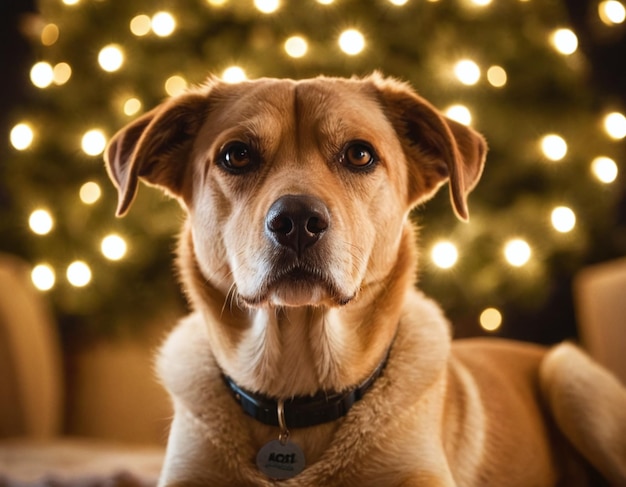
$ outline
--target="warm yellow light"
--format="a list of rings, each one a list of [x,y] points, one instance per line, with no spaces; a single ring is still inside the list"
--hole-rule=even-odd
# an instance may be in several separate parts
[[[62,2],[66,5],[71,6],[69,5],[74,5],[78,4],[80,0],[62,0]]]
[[[152,21],[149,16],[144,14],[140,14],[132,18],[130,22],[130,30],[132,34],[139,37],[147,35],[151,31],[152,27]]]
[[[83,135],[81,143],[82,150],[88,155],[92,156],[96,156],[101,154],[104,150],[106,146],[106,138],[104,134],[101,130],[97,129],[93,129],[88,131]]]
[[[79,197],[83,203],[89,205],[94,203],[100,198],[102,193],[100,186],[96,183],[91,181],[82,185],[79,191]]]
[[[562,206],[554,208],[551,214],[551,221],[554,228],[559,232],[563,233],[567,233],[571,231],[575,227],[576,221],[576,215],[570,208]]]
[[[358,30],[354,29],[347,29],[340,34],[339,41],[339,46],[343,52],[349,55],[356,55],[362,52],[365,47],[365,38]]]
[[[323,5],[329,5],[333,3],[335,1],[333,0],[317,0],[317,2]]]
[[[453,243],[446,241],[435,243],[431,251],[431,257],[436,266],[443,269],[447,269],[453,267],[456,263],[458,259],[458,252],[456,247]]]
[[[31,280],[36,288],[42,291],[47,291],[53,288],[55,283],[56,279],[55,273],[52,267],[46,264],[39,264],[34,267],[31,272]]]
[[[531,256],[531,249],[527,242],[522,239],[513,239],[506,243],[504,250],[505,257],[508,263],[516,267],[520,267],[526,264],[529,260]]]
[[[578,46],[578,41],[577,37],[573,31],[569,29],[558,29],[554,31],[551,37],[551,41],[556,50],[562,54],[567,55],[573,54],[577,50]]]
[[[25,150],[30,147],[33,141],[34,137],[34,133],[32,129],[28,124],[24,123],[19,123],[12,128],[10,134],[10,140],[11,144],[15,149],[20,150]]]
[[[626,117],[622,113],[616,112],[612,112],[604,117],[604,126],[605,130],[610,137],[617,140],[622,139],[626,136]]]
[[[471,60],[466,59],[464,60],[458,61],[454,67],[454,71],[455,75],[460,82],[464,84],[469,86],[474,85],[479,81],[481,74],[480,68],[475,62]]]
[[[54,80],[54,75],[52,66],[46,62],[37,62],[32,68],[30,72],[30,78],[33,85],[39,88],[45,88],[49,86]]]
[[[389,0],[390,3],[397,6],[402,6],[409,2],[407,1],[409,0]]]
[[[208,3],[213,6],[218,6],[216,7],[222,6],[226,4],[228,0],[207,0]]]
[[[541,149],[545,157],[552,161],[558,161],[563,159],[567,153],[568,148],[565,140],[561,136],[554,134],[548,134],[542,138],[540,143]]]
[[[179,95],[185,91],[188,85],[187,81],[182,76],[178,75],[173,75],[166,80],[165,85],[165,90],[168,95],[173,96]]]
[[[486,6],[491,4],[492,2],[492,0],[471,0],[471,3],[478,6]]]
[[[479,320],[480,325],[484,330],[492,332],[497,330],[501,327],[502,323],[502,315],[498,309],[494,308],[486,308],[481,314]]]
[[[617,177],[618,173],[618,167],[616,163],[613,159],[603,156],[601,156],[594,159],[591,164],[591,169],[596,178],[603,183],[608,184],[614,182]]]
[[[128,116],[132,116],[137,114],[141,110],[142,106],[142,102],[137,98],[131,97],[124,102],[123,109],[124,114]]]
[[[56,85],[62,85],[66,83],[70,78],[72,74],[72,69],[68,63],[62,62],[54,66],[53,71],[53,80]]]
[[[32,212],[29,218],[29,226],[32,231],[36,234],[41,235],[45,235],[49,233],[52,229],[54,225],[53,219],[50,213],[46,210],[42,209],[39,209]]]
[[[59,30],[56,24],[51,23],[46,25],[41,32],[41,43],[45,46],[50,46],[54,44],[58,41],[59,35]]]
[[[123,238],[118,235],[114,234],[110,234],[104,238],[101,243],[101,250],[103,254],[107,259],[116,261],[122,259],[126,254],[127,250],[127,246],[126,242]]]
[[[280,0],[254,0],[254,4],[257,9],[262,13],[269,14],[275,12],[280,6]]]
[[[222,80],[228,83],[238,83],[246,80],[247,76],[245,72],[241,67],[236,66],[232,66],[227,68],[223,71],[221,76]]]
[[[463,105],[457,104],[458,105],[453,105],[446,109],[445,112],[446,116],[449,118],[465,125],[470,125],[472,120],[472,116],[470,111],[467,107]]]
[[[162,37],[167,37],[171,35],[174,31],[176,27],[176,21],[174,17],[168,12],[163,11],[157,13],[152,17],[151,22],[151,26],[152,30],[157,36]]]
[[[500,88],[506,85],[507,81],[507,73],[502,67],[498,66],[491,66],[487,72],[487,79],[490,84],[496,88]]]
[[[124,62],[124,55],[122,50],[120,46],[114,44],[110,44],[101,49],[98,55],[98,62],[102,69],[108,72],[114,72],[120,69]]]
[[[284,48],[287,54],[291,57],[296,58],[300,58],[307,54],[308,49],[308,45],[307,40],[300,36],[292,36],[285,41]]]
[[[66,272],[66,276],[71,285],[78,287],[83,287],[87,285],[91,281],[92,275],[91,270],[85,262],[81,261],[73,261],[68,267]]]
[[[603,23],[607,25],[622,24],[626,19],[626,9],[621,2],[614,0],[610,0],[608,1],[602,1],[598,6],[598,14]]]

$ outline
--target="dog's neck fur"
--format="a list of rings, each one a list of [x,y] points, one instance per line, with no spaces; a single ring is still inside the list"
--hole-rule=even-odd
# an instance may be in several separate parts
[[[228,297],[214,286],[202,273],[196,260],[190,229],[183,232],[179,248],[179,262],[186,289],[192,290],[189,297],[192,306],[203,314],[214,356],[225,374],[229,376],[241,387],[273,397],[286,399],[296,396],[312,395],[320,391],[342,391],[359,383],[371,373],[384,357],[395,335],[405,293],[412,284],[415,257],[412,242],[413,232],[407,224],[401,240],[397,259],[384,280],[370,284],[359,291],[358,297],[343,307],[253,308],[249,309],[227,304]],[[387,322],[390,326],[381,326],[381,322]]]

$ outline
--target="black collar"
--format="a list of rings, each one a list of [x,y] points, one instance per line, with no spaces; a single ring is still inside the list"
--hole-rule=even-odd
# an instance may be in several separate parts
[[[344,392],[320,392],[312,396],[297,396],[284,401],[284,415],[286,426],[290,428],[305,428],[337,420],[347,414],[353,405],[362,398],[382,372],[387,362],[389,354],[389,350],[384,358],[369,377],[359,385]],[[224,381],[232,392],[235,399],[246,414],[267,425],[279,426],[278,415],[278,401],[273,398],[246,390],[240,387],[229,377],[223,375]]]

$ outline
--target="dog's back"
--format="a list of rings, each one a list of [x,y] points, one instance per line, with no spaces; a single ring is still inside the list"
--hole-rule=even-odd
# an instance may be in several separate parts
[[[447,439],[449,455],[454,455],[456,449],[463,451],[464,442],[476,442],[477,431],[486,431],[486,436],[481,438],[482,458],[479,470],[497,478],[534,478],[543,478],[547,485],[580,486],[603,486],[602,476],[613,486],[626,485],[626,410],[618,406],[626,403],[625,390],[612,375],[594,363],[573,345],[563,344],[551,349],[501,340],[470,339],[454,341],[448,383]],[[476,417],[493,424],[476,425]],[[493,475],[497,469],[502,470],[501,475]],[[502,457],[509,455],[509,459],[503,463]],[[550,472],[551,480],[546,479],[546,472]],[[490,457],[497,458],[497,462],[490,461]]]

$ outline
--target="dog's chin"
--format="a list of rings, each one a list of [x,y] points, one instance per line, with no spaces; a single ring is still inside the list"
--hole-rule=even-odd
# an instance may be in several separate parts
[[[348,293],[343,291],[330,280],[319,274],[297,269],[266,280],[257,293],[251,296],[240,295],[241,300],[250,307],[289,307],[320,306],[337,307],[346,305],[355,297],[355,293]]]

